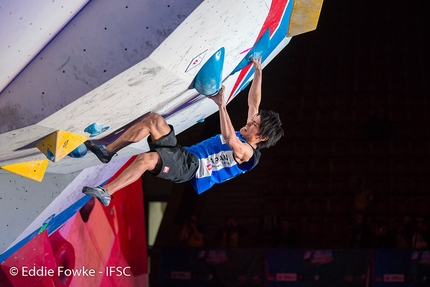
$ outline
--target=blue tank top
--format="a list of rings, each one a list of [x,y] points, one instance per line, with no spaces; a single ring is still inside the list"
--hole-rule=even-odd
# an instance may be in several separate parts
[[[246,172],[250,170],[257,165],[261,154],[259,150],[253,148],[254,153],[249,161],[241,164],[238,164],[234,157],[233,151],[225,141],[222,135],[219,134],[189,147],[183,147],[193,154],[199,159],[199,166],[194,176],[190,181],[199,195],[210,188],[215,184],[222,183],[230,179]],[[239,132],[236,132],[236,136],[243,142],[247,143],[247,141],[241,136]]]

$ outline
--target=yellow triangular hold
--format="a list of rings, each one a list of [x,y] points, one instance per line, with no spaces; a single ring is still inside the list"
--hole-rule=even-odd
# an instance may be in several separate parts
[[[41,160],[29,162],[26,162],[2,166],[0,168],[27,178],[40,182],[42,181],[49,162],[49,161],[45,159],[46,160]]]
[[[52,133],[37,143],[36,146],[48,159],[54,162],[58,161],[64,157],[80,145],[87,140],[87,137],[62,130],[57,131]]]
[[[316,29],[320,14],[321,8],[322,8],[323,0],[294,0],[293,8],[290,20],[287,36],[290,37],[305,33]]]

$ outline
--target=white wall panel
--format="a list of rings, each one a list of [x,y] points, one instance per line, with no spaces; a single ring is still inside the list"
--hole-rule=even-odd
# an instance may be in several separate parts
[[[32,180],[17,176],[10,173],[4,173],[0,174],[0,180],[1,184],[0,193],[0,208],[1,212],[0,221],[0,226],[1,230],[0,237],[0,254],[21,234],[23,230],[33,222],[41,213],[73,180],[79,172],[65,175],[45,174],[46,179],[41,183],[36,183]]]
[[[26,67],[0,94],[0,133],[32,125],[42,120],[145,58],[200,4],[202,0],[181,1],[167,0],[92,0],[82,10]],[[9,67],[5,65],[0,65],[1,73],[9,74]],[[4,11],[4,5],[1,5],[0,11]],[[6,42],[1,38],[1,45]]]
[[[16,0],[12,1],[6,1],[0,4],[0,63],[0,92],[4,89],[41,50],[82,8],[90,0],[76,0],[72,1],[62,0]]]

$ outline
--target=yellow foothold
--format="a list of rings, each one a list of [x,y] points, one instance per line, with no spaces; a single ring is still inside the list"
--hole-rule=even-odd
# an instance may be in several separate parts
[[[33,180],[40,182],[42,181],[49,162],[49,161],[45,159],[46,160],[41,160],[29,162],[26,162],[2,166],[0,168]]]
[[[57,130],[59,131],[54,132],[47,136],[36,144],[36,146],[50,161],[57,162],[71,152],[80,145],[87,140],[87,137],[62,130]]]

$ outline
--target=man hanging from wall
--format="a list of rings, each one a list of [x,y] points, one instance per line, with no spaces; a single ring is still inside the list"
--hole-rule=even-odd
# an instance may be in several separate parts
[[[251,58],[255,72],[248,96],[248,116],[246,125],[239,130],[235,131],[226,108],[224,97],[224,85],[216,95],[208,97],[219,106],[219,112],[221,133],[189,147],[178,146],[173,126],[169,125],[161,115],[152,113],[141,121],[132,126],[113,142],[107,145],[96,145],[91,140],[84,143],[103,163],[108,163],[116,152],[130,144],[140,141],[149,135],[148,140],[150,151],[138,155],[134,162],[128,167],[113,181],[103,186],[95,187],[84,186],[83,193],[96,198],[104,205],[108,206],[115,192],[139,179],[143,173],[147,171],[158,177],[178,183],[189,181],[199,194],[209,189],[215,184],[221,183],[250,170],[256,166],[261,154],[259,149],[271,147],[283,136],[282,124],[278,113],[271,111],[259,110],[261,99],[262,71],[261,59]]]

